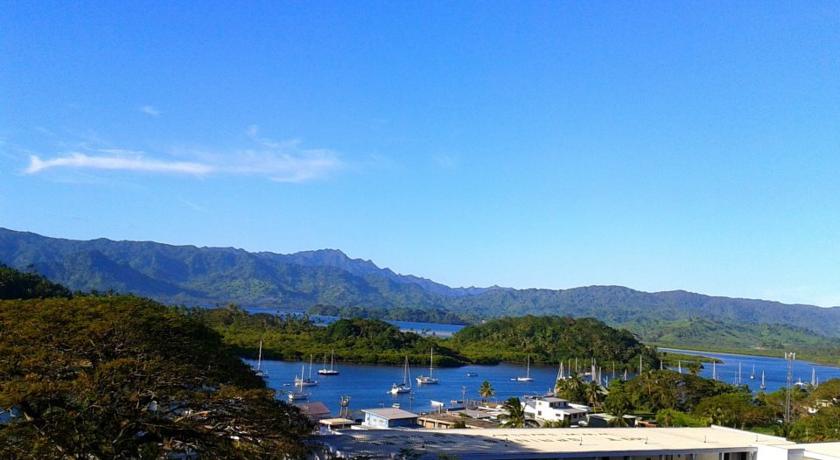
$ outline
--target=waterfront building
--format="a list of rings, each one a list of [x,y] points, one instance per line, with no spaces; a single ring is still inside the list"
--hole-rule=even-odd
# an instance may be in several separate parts
[[[418,424],[424,428],[431,429],[473,428],[495,428],[499,426],[498,422],[467,417],[461,415],[462,411],[455,412],[433,413],[422,415],[418,418]]]
[[[580,421],[585,419],[586,415],[590,410],[588,406],[570,403],[564,399],[553,397],[538,397],[536,398],[526,399],[522,402],[526,416],[540,422],[562,422],[572,424],[576,424]]]
[[[417,427],[419,415],[414,413],[397,408],[380,408],[376,409],[366,409],[362,410],[365,416],[362,425],[371,428],[387,428],[410,427]]]
[[[338,430],[350,429],[358,423],[354,421],[346,418],[325,418],[327,419],[322,419],[318,422],[321,428],[321,433],[328,432],[334,432]]]
[[[616,422],[615,421],[616,417],[610,414],[604,413],[598,413],[596,414],[587,414],[585,421],[580,421],[578,425],[595,428],[603,428],[615,426]],[[630,427],[635,427],[640,418],[630,415],[623,415],[624,422],[623,426]]]
[[[307,418],[316,423],[323,419],[331,417],[331,413],[324,403],[320,402],[311,402],[307,403],[301,403],[295,404]]]

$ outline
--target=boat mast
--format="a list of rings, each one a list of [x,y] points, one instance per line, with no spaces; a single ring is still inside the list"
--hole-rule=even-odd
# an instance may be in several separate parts
[[[430,350],[430,361],[429,376],[430,378],[433,377],[433,346]]]
[[[263,340],[261,338],[259,345],[258,360],[257,367],[257,371],[260,371],[261,369],[262,348],[263,344]]]
[[[528,355],[527,358],[526,377],[530,378],[530,355]]]

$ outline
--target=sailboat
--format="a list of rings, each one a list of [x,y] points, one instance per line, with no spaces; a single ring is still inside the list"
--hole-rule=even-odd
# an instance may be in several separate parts
[[[302,371],[300,377],[296,377],[295,381],[295,385],[298,385],[302,387],[309,386],[314,386],[318,385],[318,381],[312,379],[312,367],[313,359],[311,354],[310,356],[309,373],[308,377],[304,377],[304,369],[302,365]]]
[[[750,379],[753,380],[754,380],[756,376],[755,371],[755,364],[754,366],[753,364],[752,369],[750,376]]]
[[[762,370],[761,375],[761,379],[760,388],[762,391],[766,390],[765,375],[764,370]]]
[[[516,381],[521,382],[530,382],[534,380],[530,375],[530,355],[528,355],[527,360],[526,375],[524,376],[520,376],[515,378]]]
[[[302,366],[300,379],[296,375],[295,381],[295,385],[297,389],[288,393],[288,397],[290,401],[304,400],[308,400],[310,395],[303,391],[304,384],[303,383],[304,367]]]
[[[439,380],[433,377],[433,347],[430,351],[430,360],[429,375],[425,376],[421,375],[416,378],[417,383],[422,385],[423,384],[438,384]]]
[[[681,374],[683,373],[681,364],[681,360],[678,360],[678,373]]]
[[[334,349],[331,353],[330,366],[328,369],[326,366],[326,354],[324,360],[324,367],[318,370],[318,374],[330,376],[339,374],[339,371],[334,368]]]
[[[267,372],[266,372],[261,369],[262,351],[263,345],[263,341],[261,338],[259,345],[258,360],[256,369],[255,373],[258,377],[265,378],[268,376]]]
[[[403,383],[394,383],[389,391],[390,394],[395,395],[399,394],[410,393],[411,391],[409,372],[409,367],[408,356],[406,356],[405,360],[403,376]]]

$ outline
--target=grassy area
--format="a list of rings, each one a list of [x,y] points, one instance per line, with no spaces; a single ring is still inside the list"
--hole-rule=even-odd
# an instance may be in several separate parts
[[[691,346],[687,346],[676,343],[647,342],[651,345],[661,347],[679,349],[687,351],[722,353],[782,358],[785,350],[777,349],[734,348],[730,347],[717,347],[710,345],[706,346],[693,344]],[[800,351],[793,348],[787,351],[797,351],[797,359],[822,364],[836,366],[840,366],[840,355],[824,355],[806,351]]]

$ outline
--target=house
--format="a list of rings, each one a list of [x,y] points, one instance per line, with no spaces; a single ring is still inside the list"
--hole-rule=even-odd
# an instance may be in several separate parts
[[[433,429],[470,428],[495,428],[499,426],[499,423],[490,421],[473,418],[464,415],[462,410],[457,412],[433,413],[423,415],[418,418],[418,424],[424,428]]]
[[[616,417],[610,414],[602,413],[596,414],[587,414],[585,421],[580,421],[579,424],[594,428],[601,428],[615,426],[620,426],[633,427],[637,426],[638,417],[630,415],[623,416],[624,421],[624,425],[618,425],[615,421]]]
[[[319,420],[319,424],[321,428],[321,433],[328,432],[333,432],[338,430],[349,429],[358,423],[354,421],[346,418],[327,418]]]
[[[522,402],[526,416],[535,420],[542,422],[562,422],[570,424],[575,424],[584,419],[586,415],[590,410],[588,406],[576,404],[570,404],[567,400],[554,397],[537,397],[535,398],[527,399]]]
[[[410,427],[416,427],[418,424],[418,419],[419,415],[414,413],[397,408],[381,408],[377,409],[365,409],[362,411],[365,416],[362,425],[369,428],[387,428]]]
[[[316,423],[321,420],[331,417],[331,411],[321,402],[311,402],[309,403],[301,403],[296,405],[307,418]]]

